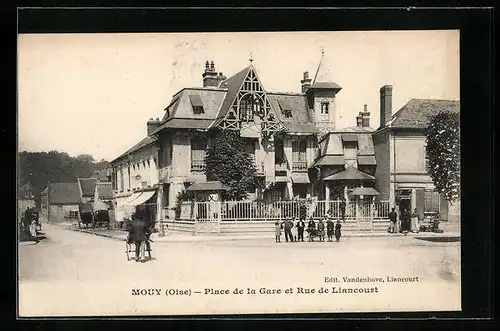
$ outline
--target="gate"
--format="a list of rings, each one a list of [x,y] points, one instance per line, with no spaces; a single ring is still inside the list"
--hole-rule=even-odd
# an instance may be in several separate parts
[[[195,202],[195,226],[196,232],[209,233],[220,233],[221,204],[221,202],[215,201],[211,201],[207,202]]]
[[[375,205],[371,203],[359,202],[355,205],[356,210],[356,214],[357,226],[358,230],[363,231],[373,231],[374,206]]]

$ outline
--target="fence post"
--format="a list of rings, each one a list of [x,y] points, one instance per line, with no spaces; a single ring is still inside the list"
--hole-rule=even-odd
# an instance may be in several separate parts
[[[195,199],[194,204],[192,204],[194,210],[193,210],[192,214],[194,217],[195,234],[198,234],[198,203]]]
[[[221,217],[222,205],[221,201],[217,201],[216,203],[217,215],[217,222],[218,232],[220,235],[221,231]]]

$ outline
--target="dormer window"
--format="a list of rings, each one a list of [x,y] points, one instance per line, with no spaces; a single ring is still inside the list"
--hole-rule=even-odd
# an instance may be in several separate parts
[[[198,95],[189,95],[189,97],[193,110],[194,113],[197,114],[202,114],[204,113],[204,109],[202,100],[200,96]]]
[[[278,100],[279,105],[283,114],[285,118],[292,118],[292,111],[290,106],[286,100],[282,99],[280,100]]]

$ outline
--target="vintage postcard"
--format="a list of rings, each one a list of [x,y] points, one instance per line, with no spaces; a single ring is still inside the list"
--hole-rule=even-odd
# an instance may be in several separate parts
[[[348,312],[461,311],[459,31],[455,30],[397,31],[208,33],[164,33],[18,34],[18,317],[118,316]]]

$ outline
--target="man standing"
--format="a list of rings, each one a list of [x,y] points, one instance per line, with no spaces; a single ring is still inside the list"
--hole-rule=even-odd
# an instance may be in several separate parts
[[[305,223],[303,219],[300,219],[297,223],[298,241],[300,241],[304,242],[304,240],[303,236],[305,227]]]
[[[333,236],[334,234],[334,230],[335,226],[331,218],[328,218],[326,225],[327,231],[327,233],[328,241],[332,241]]]
[[[340,214],[343,222],[344,220],[345,222],[345,217],[346,203],[344,199],[342,199],[340,203]]]
[[[293,237],[291,229],[293,228],[293,222],[289,219],[291,218],[287,218],[284,225],[285,237],[287,243],[289,238],[292,243],[293,241]]]
[[[396,231],[397,213],[395,212],[395,208],[392,208],[392,210],[388,215],[391,222],[390,234],[391,233],[395,233]]]

